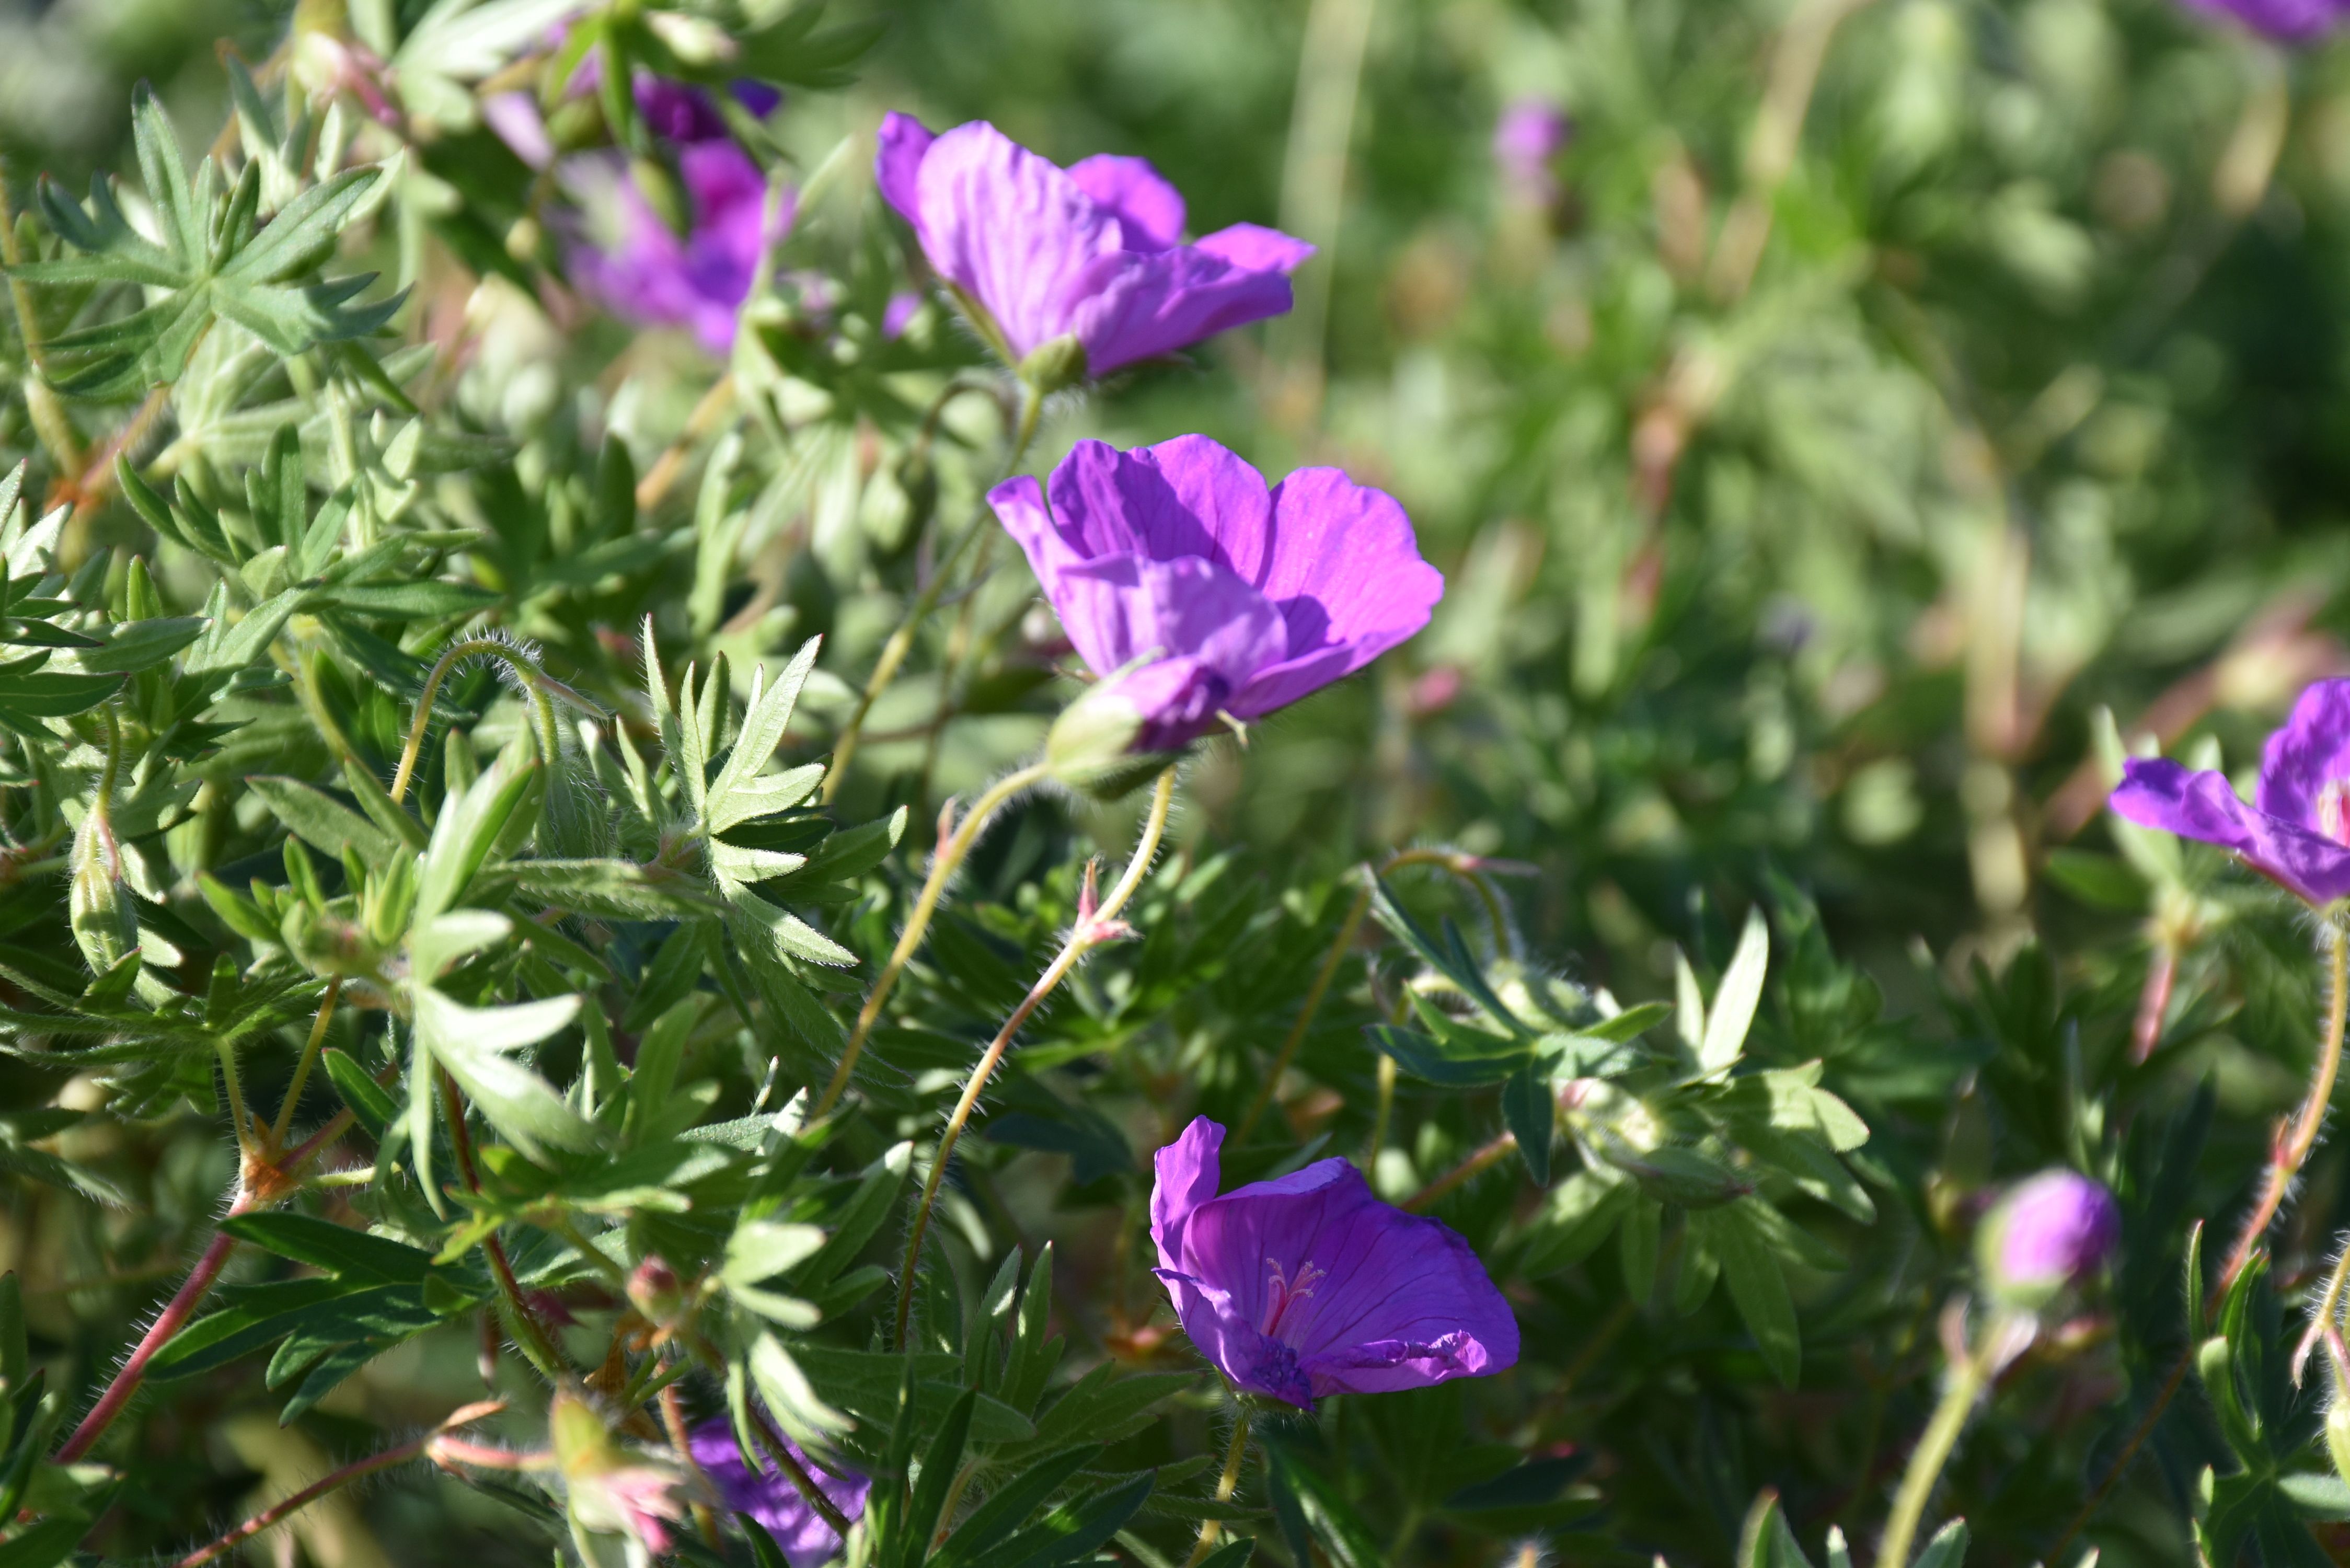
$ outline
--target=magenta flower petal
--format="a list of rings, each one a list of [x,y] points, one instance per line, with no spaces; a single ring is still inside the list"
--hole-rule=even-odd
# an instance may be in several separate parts
[[[985,312],[1014,361],[1072,335],[1085,350],[1085,370],[1097,377],[1137,361],[1172,353],[1215,333],[1284,311],[1292,302],[1286,274],[1311,252],[1302,243],[1248,226],[1224,232],[1202,245],[1181,245],[1182,197],[1142,160],[1101,156],[1066,171],[978,121],[935,137],[906,116],[892,114],[880,129],[875,176],[883,195],[910,223],[931,265]]]
[[[1191,248],[1227,262],[1243,271],[1290,273],[1313,255],[1315,248],[1311,244],[1262,225],[1243,223],[1227,226],[1196,241]]]
[[[521,90],[491,95],[480,103],[480,111],[485,123],[525,164],[535,170],[545,170],[553,164],[556,151],[535,95]]]
[[[726,123],[704,92],[691,85],[639,70],[632,79],[632,91],[639,111],[654,134],[680,143],[693,143],[726,138]]]
[[[2054,1169],[2032,1178],[2012,1188],[1986,1219],[1978,1241],[1985,1285],[1994,1295],[2019,1305],[2038,1307],[2102,1266],[2120,1240],[2122,1216],[2111,1193],[2099,1183],[2073,1170]]]
[[[2236,853],[2251,867],[2313,905],[2323,905],[2350,895],[2350,848],[2242,803],[2224,775],[2215,772],[2191,773],[2172,760],[2129,759],[2123,782],[2110,801],[2115,812],[2140,825],[2219,846]]]
[[[1067,167],[1068,178],[1101,209],[1119,222],[1121,248],[1129,251],[1163,251],[1180,244],[1187,213],[1184,198],[1145,159],[1097,153]]]
[[[809,1504],[786,1476],[772,1469],[756,1474],[744,1466],[731,1424],[723,1418],[702,1422],[690,1431],[688,1441],[695,1463],[715,1487],[726,1511],[749,1515],[765,1528],[793,1568],[814,1568],[831,1560],[842,1545],[840,1537]],[[784,1447],[806,1469],[825,1496],[852,1521],[863,1513],[871,1483],[866,1478],[835,1476],[819,1466],[786,1436]],[[762,1454],[763,1464],[773,1463]]]
[[[1042,487],[1032,477],[1011,480],[990,494],[998,516],[1024,550],[1078,652],[1104,678],[1154,650],[1169,668],[1145,667],[1120,683],[1146,721],[1138,750],[1172,749],[1213,729],[1225,713],[1245,721],[1263,716],[1358,669],[1425,626],[1443,587],[1441,576],[1419,558],[1410,524],[1395,500],[1329,469],[1301,470],[1269,490],[1259,472],[1214,441],[1196,434],[1123,453],[1099,441],[1079,441]]]
[[[2335,26],[2350,8],[2343,0],[2188,0],[2190,5],[2208,13],[2230,16],[2260,33],[2286,41],[2305,41]]]
[[[893,111],[887,115],[879,131],[876,167],[876,182],[884,199],[921,234],[922,226],[916,179],[922,161],[937,137],[911,117]]]
[[[1238,1386],[1305,1407],[1332,1394],[1388,1392],[1503,1370],[1516,1362],[1520,1336],[1513,1313],[1466,1241],[1438,1220],[1408,1214],[1378,1199],[1351,1162],[1326,1159],[1291,1175],[1212,1198],[1223,1128],[1198,1117],[1175,1144],[1160,1151],[1151,1214],[1162,1277],[1193,1345]]]
[[[637,188],[624,163],[612,157],[586,156],[567,161],[565,175],[589,214],[587,233],[571,248],[569,262],[575,281],[617,313],[639,323],[687,326],[715,353],[731,348],[739,309],[751,292],[768,245],[790,227],[790,196],[771,197],[766,179],[746,152],[730,140],[688,144],[679,151],[679,174],[693,209],[691,230],[682,236],[670,228]]]
[[[1511,103],[1496,122],[1491,151],[1504,179],[1521,191],[1545,197],[1554,192],[1555,182],[1550,166],[1572,137],[1573,122],[1557,104],[1545,99],[1529,98]]]
[[[2301,695],[2284,726],[2269,737],[2255,799],[2260,811],[2339,843],[2350,837],[2345,820],[2345,795],[2350,792],[2350,680],[2329,680],[2312,683]]]

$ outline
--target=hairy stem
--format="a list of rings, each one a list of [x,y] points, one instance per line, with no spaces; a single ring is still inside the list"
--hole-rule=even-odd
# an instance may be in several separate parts
[[[835,799],[855,755],[864,722],[879,694],[886,689],[911,649],[914,638],[936,606],[963,554],[994,523],[992,511],[983,497],[976,514],[941,559],[884,646],[847,721],[836,742],[831,763],[819,800],[828,805]],[[997,482],[1009,477],[1025,456],[1041,420],[1043,394],[1034,384],[1024,383],[1020,408],[1009,450]]]
[[[1409,1198],[1401,1207],[1411,1213],[1423,1211],[1445,1196],[1506,1158],[1517,1147],[1517,1141],[1513,1132],[1506,1131],[1474,1151],[1452,1169],[1430,1182]]]
[[[354,1480],[414,1459],[447,1431],[481,1419],[504,1408],[503,1401],[490,1401],[462,1407],[433,1429],[411,1440],[344,1466],[238,1525],[210,1544],[181,1559],[175,1568],[196,1568],[225,1555],[244,1542],[276,1525],[324,1496]]]
[[[550,1332],[529,1308],[499,1234],[494,1231],[484,1238],[482,1244],[520,1347],[544,1376],[559,1381],[568,1371],[568,1363]],[[438,1083],[462,1179],[469,1191],[478,1191],[479,1183],[470,1135],[465,1127],[465,1107],[456,1083],[447,1073],[436,1066],[433,1071]]]
[[[658,1401],[664,1428],[682,1467],[704,1487],[708,1481],[692,1452],[681,1393],[675,1383],[661,1387]],[[721,1543],[715,1514],[709,1505],[696,1499],[688,1504],[698,1532],[712,1550],[718,1550]]]
[[[1974,1350],[1953,1364],[1940,1400],[1905,1470],[1875,1562],[1876,1568],[1907,1568],[1911,1545],[1936,1483],[1987,1381],[1988,1368],[1983,1353]],[[1987,1346],[1994,1336],[1986,1334],[1984,1343]]]
[[[848,1085],[856,1064],[889,993],[920,943],[949,883],[993,815],[1014,796],[1045,779],[1047,770],[1039,763],[1010,774],[985,792],[952,835],[941,846],[899,939],[859,1012],[835,1071],[813,1113],[824,1116],[837,1105]]]
[[[1215,1494],[1216,1501],[1228,1503],[1236,1493],[1250,1437],[1250,1416],[1245,1405],[1236,1410],[1234,1428]],[[1197,1541],[1185,1568],[1196,1568],[1213,1550],[1221,1533],[1221,1521],[1211,1517],[1202,1521]]]
[[[447,649],[431,670],[418,699],[412,722],[389,794],[395,805],[402,801],[413,774],[440,688],[457,666],[467,659],[479,657],[495,658],[506,663],[533,691],[537,708],[536,717],[541,727],[541,746],[546,745],[546,732],[551,722],[551,707],[537,686],[542,672],[516,649],[497,638],[479,637],[463,639]]]
[[[55,1463],[70,1464],[85,1457],[134,1396],[152,1358],[186,1322],[219,1276],[236,1247],[236,1239],[224,1231],[216,1233],[180,1289],[147,1330],[98,1401],[54,1456]],[[245,1211],[242,1202],[231,1210],[232,1216]]]
[[[754,1406],[749,1412],[753,1428],[763,1447],[800,1495],[837,1534],[845,1540],[851,1531],[851,1522],[792,1452],[782,1437],[761,1410]]]
[[[2280,1126],[2257,1203],[2247,1217],[2214,1288],[2215,1294],[2222,1294],[2244,1271],[2277,1214],[2319,1137],[2339,1073],[2346,1023],[2350,1022],[2350,932],[2339,926],[2329,927],[2329,1008],[2325,1033],[2315,1063],[2308,1093],[2293,1120]]]
[[[1127,933],[1116,918],[1140,884],[1154,857],[1167,821],[1173,791],[1174,771],[1171,767],[1159,774],[1141,835],[1126,871],[1097,909],[1083,914],[1060,951],[998,1032],[973,1069],[941,1137],[910,1229],[903,1263],[895,1321],[895,1343],[902,1348],[907,1340],[916,1274],[928,1221],[955,1147],[979,1097],[1021,1028],[1040,1004],[1093,948]]]

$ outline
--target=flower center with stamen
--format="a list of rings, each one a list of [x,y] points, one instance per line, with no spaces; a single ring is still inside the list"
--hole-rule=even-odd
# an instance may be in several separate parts
[[[2327,839],[2350,846],[2350,780],[2329,780],[2317,795],[2316,811],[2320,831]]]
[[[1281,1329],[1292,1308],[1300,1301],[1313,1295],[1315,1286],[1328,1275],[1309,1262],[1300,1262],[1293,1278],[1285,1274],[1283,1265],[1277,1261],[1268,1261],[1268,1268],[1271,1275],[1267,1314],[1262,1331],[1267,1337],[1279,1337]]]

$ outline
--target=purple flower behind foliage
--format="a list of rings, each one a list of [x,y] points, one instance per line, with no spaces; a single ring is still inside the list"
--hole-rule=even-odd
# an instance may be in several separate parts
[[[1096,376],[1186,347],[1219,332],[1286,311],[1292,303],[1287,275],[1312,253],[1311,245],[1264,227],[1237,223],[1187,244],[1180,243],[1187,209],[1182,197],[1142,159],[1099,155],[1064,170],[979,121],[935,136],[910,116],[892,113],[881,128],[875,173],[882,194],[910,223],[931,266],[981,309],[1015,362],[1058,339],[1071,337],[1083,350],[1082,371]]]
[[[693,1427],[688,1438],[693,1459],[717,1490],[725,1511],[750,1515],[769,1532],[792,1568],[812,1568],[829,1560],[840,1550],[841,1538],[808,1503],[787,1477],[774,1468],[768,1456],[760,1456],[770,1468],[755,1474],[744,1465],[730,1423],[721,1417]],[[862,1514],[871,1482],[863,1477],[837,1477],[818,1466],[786,1436],[785,1447],[806,1469],[826,1496],[851,1521]]]
[[[996,487],[988,501],[1023,549],[1076,649],[1104,683],[1095,692],[1124,698],[1139,721],[1129,749],[1141,753],[1172,750],[1220,726],[1222,714],[1244,721],[1263,716],[1354,671],[1424,627],[1444,587],[1440,575],[1419,556],[1410,523],[1393,498],[1329,468],[1301,469],[1272,487],[1241,458],[1205,436],[1191,435],[1123,453],[1099,441],[1080,441],[1051,475],[1049,490],[1025,475]]]
[[[730,140],[712,140],[682,146],[677,152],[678,174],[691,212],[684,233],[674,230],[647,197],[628,162],[613,155],[587,155],[566,161],[565,179],[585,213],[568,259],[575,282],[617,314],[642,324],[687,326],[712,352],[724,353],[733,343],[739,309],[751,292],[767,248],[791,226],[793,204],[789,192],[771,193],[765,176],[744,151]]]
[[[2130,759],[2110,805],[2120,815],[2143,826],[2217,845],[2237,853],[2247,865],[2314,906],[2350,897],[2350,679],[2314,683],[2302,693],[2287,722],[2267,742],[2254,805],[2243,803],[2221,773],[2192,773],[2168,758]]]
[[[1513,1313],[1466,1241],[1439,1220],[1408,1214],[1374,1198],[1358,1169],[1343,1158],[1326,1159],[1279,1179],[1251,1184],[1217,1197],[1223,1127],[1201,1116],[1158,1155],[1150,1218],[1162,1278],[1192,1344],[1237,1386],[1305,1408],[1330,1394],[1396,1391],[1504,1370],[1516,1361],[1520,1335]]]
[[[2189,4],[2203,11],[2229,15],[2263,35],[2288,41],[2308,40],[2335,26],[2350,9],[2345,0],[2188,0]]]
[[[1979,1243],[1985,1284],[1994,1295],[2020,1306],[2037,1307],[2102,1266],[2119,1241],[2120,1212],[2106,1187],[2074,1171],[2056,1168],[2029,1179],[2010,1190],[1986,1218]]]
[[[1492,141],[1492,153],[1506,182],[1516,190],[1547,200],[1556,190],[1551,164],[1570,140],[1574,124],[1558,104],[1544,99],[1530,98],[1514,101],[1497,120]]]

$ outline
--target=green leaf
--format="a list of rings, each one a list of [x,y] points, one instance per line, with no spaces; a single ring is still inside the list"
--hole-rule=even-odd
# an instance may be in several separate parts
[[[1547,1075],[1537,1075],[1530,1064],[1512,1075],[1503,1085],[1500,1102],[1504,1120],[1513,1136],[1530,1176],[1538,1187],[1547,1187],[1550,1179],[1551,1153],[1555,1127],[1556,1111]]]
[[[1157,1471],[1149,1469],[1116,1488],[1061,1506],[1035,1526],[971,1559],[968,1568],[1055,1568],[1080,1561],[1111,1539],[1144,1503],[1156,1485]]]
[[[222,1230],[266,1251],[349,1278],[395,1282],[421,1282],[432,1255],[418,1248],[309,1216],[283,1210],[255,1212],[230,1217],[223,1222]]]
[[[1916,1560],[1915,1568],[1960,1568],[1969,1541],[1968,1528],[1963,1519],[1953,1519],[1935,1534]]]
[[[0,718],[21,728],[39,719],[65,717],[88,711],[115,693],[122,686],[122,677],[111,674],[78,674],[40,670],[0,671]]]
[[[920,1475],[892,1552],[883,1559],[889,1568],[918,1568],[929,1555],[928,1549],[935,1534],[971,1430],[972,1416],[980,1394],[971,1387],[953,1403],[924,1454]]]
[[[208,626],[202,616],[155,618],[119,623],[109,628],[105,640],[96,648],[77,648],[52,659],[56,667],[92,676],[113,676],[133,674],[164,665],[172,655],[199,639]]]
[[[556,1033],[576,1017],[582,999],[574,995],[500,1007],[475,1008],[460,1004],[428,985],[413,989],[416,1037],[420,1047],[450,1074],[485,1118],[535,1163],[546,1164],[548,1145],[581,1150],[597,1147],[600,1136],[544,1078],[504,1054]]]
[[[372,1139],[380,1144],[391,1121],[398,1112],[398,1105],[357,1060],[339,1049],[329,1049],[322,1054],[321,1063],[338,1093]]]
[[[348,850],[357,854],[366,863],[383,866],[402,851],[395,836],[312,785],[296,779],[268,775],[248,776],[247,784],[296,838],[331,857],[340,859]]]
[[[929,1559],[929,1568],[968,1568],[977,1555],[1008,1536],[1028,1516],[1103,1452],[1101,1446],[1092,1444],[1055,1452],[997,1486]]]
[[[1708,1073],[1725,1071],[1739,1060],[1762,993],[1769,961],[1768,927],[1759,907],[1751,909],[1738,946],[1707,1012],[1702,1041],[1698,1051],[1699,1067]]]
[[[422,862],[414,918],[420,924],[452,908],[465,891],[504,830],[537,769],[536,761],[511,747],[461,794],[452,794],[441,812]]]
[[[1783,1386],[1794,1387],[1800,1371],[1801,1340],[1794,1307],[1777,1256],[1754,1212],[1762,1200],[1750,1197],[1713,1208],[1689,1211],[1687,1221],[1719,1262],[1732,1301],[1767,1365]]]
[[[766,780],[757,776],[782,738],[820,649],[822,639],[813,638],[805,642],[773,686],[765,688],[764,665],[754,670],[753,694],[739,734],[708,792],[707,818],[712,831],[719,831],[756,815],[798,804],[822,782],[822,766],[803,767]],[[746,799],[738,806],[731,798],[740,791]],[[771,797],[776,805],[756,804]]]
[[[62,1514],[34,1524],[11,1540],[0,1543],[0,1568],[53,1568],[70,1558],[77,1543],[93,1527],[90,1520],[77,1514]]]
[[[1813,1568],[1786,1522],[1777,1490],[1767,1487],[1758,1494],[1746,1517],[1740,1540],[1734,1568]]]

